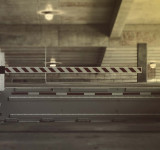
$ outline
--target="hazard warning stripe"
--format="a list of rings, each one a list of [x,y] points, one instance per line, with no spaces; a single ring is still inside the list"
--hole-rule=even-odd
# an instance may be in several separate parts
[[[6,67],[5,69],[5,73],[142,73],[142,68],[140,67],[52,67],[54,68],[50,67]],[[3,72],[2,69],[0,68],[0,71]]]
[[[119,93],[103,92],[77,92],[79,93],[75,92],[65,92],[67,93],[59,92],[12,92],[12,95],[50,95],[65,96],[83,96],[81,95],[86,96],[146,96],[146,95],[150,96],[148,95],[152,96],[150,95],[160,96],[160,93],[156,92],[158,93],[154,92],[127,92]]]

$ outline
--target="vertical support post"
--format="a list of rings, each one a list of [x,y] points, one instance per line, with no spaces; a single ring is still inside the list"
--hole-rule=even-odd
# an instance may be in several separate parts
[[[0,52],[0,68],[1,66],[0,73],[0,91],[4,91],[5,87],[5,72],[4,68],[5,64],[5,58],[4,53]]]
[[[142,73],[137,75],[137,82],[147,82],[147,44],[145,43],[138,43],[137,46],[137,65],[138,67],[142,67]]]
[[[46,59],[47,56],[47,48],[45,46],[45,68],[46,66],[47,57]],[[45,72],[45,84],[47,81],[47,74]]]

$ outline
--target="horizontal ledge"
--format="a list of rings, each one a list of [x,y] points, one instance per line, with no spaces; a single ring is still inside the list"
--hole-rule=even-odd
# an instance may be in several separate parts
[[[160,102],[160,97],[155,97],[149,96],[151,97],[145,96],[142,97],[138,96],[133,96],[135,97],[131,96],[100,96],[102,97],[96,96],[83,96],[83,97],[81,96],[77,97],[79,96],[56,96],[48,97],[50,96],[46,97],[48,96],[44,97],[32,96],[21,97],[23,96],[19,97],[18,96],[16,97],[10,96],[9,99],[9,101],[26,101],[24,102],[33,101],[41,101],[45,102],[49,100],[50,101],[67,101],[65,102],[72,101],[148,101],[153,102],[153,100],[158,101]]]
[[[160,114],[10,114],[9,116],[11,117],[18,116],[160,116]]]
[[[137,50],[136,46],[135,48],[131,47],[130,47],[108,47],[107,50]]]

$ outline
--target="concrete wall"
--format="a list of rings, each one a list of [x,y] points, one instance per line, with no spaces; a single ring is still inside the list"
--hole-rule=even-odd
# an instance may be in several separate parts
[[[107,47],[104,59],[103,58],[102,66],[111,66],[116,67],[120,66],[122,67],[137,66],[137,43],[147,43],[148,55],[148,64],[151,62],[156,62],[158,67],[154,70],[150,70],[148,67],[148,81],[157,82],[160,80],[160,67],[159,63],[160,53],[160,25],[127,25],[124,30],[121,37],[117,39],[108,39],[105,33],[104,25],[62,25],[58,26],[56,25],[52,26],[40,25],[39,26],[23,25],[6,26],[0,25],[0,45],[3,47],[45,47],[43,46],[52,47],[60,47],[58,48],[66,47],[64,48],[75,47]],[[58,75],[54,75],[50,77],[52,82],[54,79],[61,80],[65,80],[69,79],[93,81],[112,82],[137,82],[137,76],[128,74],[102,74],[100,75],[96,74],[91,75]],[[20,78],[29,78],[33,80],[38,77],[33,75],[32,77],[26,76],[21,76]],[[18,74],[17,76],[13,78],[19,78]],[[43,76],[39,78],[43,79]]]
[[[86,46],[93,47],[103,47],[107,46],[108,42],[108,38],[105,33],[106,32],[104,27],[106,26],[102,25],[53,25],[0,25],[0,46],[17,47],[21,46],[22,47],[26,46],[33,47],[45,47],[43,46],[50,47],[88,47]]]
[[[151,47],[153,48],[149,48],[148,51],[148,82],[160,82],[160,47],[155,48]],[[155,69],[151,69],[150,67],[150,63],[152,63],[152,62],[156,63],[156,67]]]
[[[107,48],[105,54],[104,58],[102,62],[102,66],[117,67],[136,67],[137,65],[137,52],[136,47],[134,48],[129,47],[127,48],[123,48],[115,47],[113,48]],[[137,82],[137,74],[130,74],[126,73],[118,74],[114,73],[116,74],[106,74],[105,76],[106,80],[110,81],[110,80],[114,82]]]
[[[148,59],[147,57],[148,63],[148,82],[160,82],[160,25],[130,25],[126,26],[125,30],[123,33],[121,40],[121,44],[127,46],[134,47],[136,43],[147,43]],[[155,69],[151,69],[149,65],[151,63],[149,62],[154,62],[158,65],[157,66]]]
[[[148,82],[160,82],[160,32],[160,26],[158,25],[127,25],[124,30],[121,37],[117,39],[109,39],[108,46],[107,50],[106,51],[105,56],[103,60],[102,66],[137,66],[137,52],[136,47],[137,49],[137,43],[147,43],[148,56],[147,61],[148,59]],[[126,75],[122,74],[124,75],[114,75],[114,82],[122,81],[125,82],[131,81],[132,82],[136,82],[137,80],[137,76],[135,75],[131,76],[127,74]],[[149,66],[150,62],[156,62],[157,66],[156,69],[151,69]]]

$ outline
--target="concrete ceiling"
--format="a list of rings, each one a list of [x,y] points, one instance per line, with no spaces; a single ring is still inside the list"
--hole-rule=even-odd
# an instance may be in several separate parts
[[[114,9],[115,1],[117,0],[1,0],[0,9],[0,24],[53,24],[105,24],[109,23]],[[40,10],[44,10],[45,8],[48,4],[52,5],[53,9],[62,11],[63,15],[55,16],[53,21],[49,22],[44,19],[44,16],[39,15],[36,13]]]
[[[134,1],[131,8],[130,12],[127,18],[127,24],[160,24],[160,0],[134,0]]]

